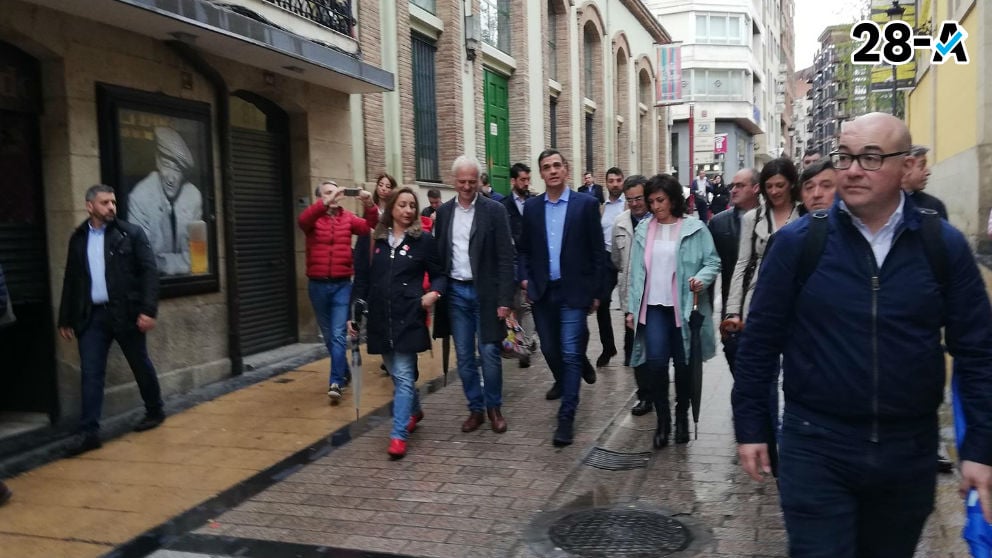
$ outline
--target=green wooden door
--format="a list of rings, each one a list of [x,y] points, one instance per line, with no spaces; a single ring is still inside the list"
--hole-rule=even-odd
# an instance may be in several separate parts
[[[503,195],[508,195],[510,191],[509,178],[510,157],[509,150],[509,136],[508,83],[506,78],[488,70],[484,70],[484,76],[485,128],[486,164],[492,188]]]

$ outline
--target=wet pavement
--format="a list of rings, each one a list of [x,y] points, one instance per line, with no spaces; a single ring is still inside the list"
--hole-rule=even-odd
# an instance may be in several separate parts
[[[557,404],[543,398],[552,381],[540,357],[526,370],[504,359],[504,411],[510,430],[498,435],[485,426],[467,435],[459,430],[467,412],[452,358],[447,388],[436,378],[423,378],[431,393],[422,397],[426,417],[411,437],[407,458],[392,462],[387,455],[390,384],[376,369],[379,361],[368,360],[361,421],[355,422],[351,400],[330,408],[323,396],[327,365],[323,360],[172,416],[160,430],[125,436],[82,458],[58,461],[11,480],[16,499],[0,510],[0,556],[152,556],[156,558],[196,558],[205,556],[500,557],[635,556],[626,544],[635,539],[682,549],[672,552],[656,550],[648,556],[786,556],[785,536],[774,482],[754,483],[737,467],[729,402],[731,378],[721,354],[705,364],[703,412],[697,441],[656,451],[650,449],[656,416],[632,417],[633,373],[617,357],[600,371],[596,385],[583,384],[574,445],[558,449],[550,444]],[[956,475],[941,475],[938,486],[938,506],[927,527],[917,557],[965,557],[968,551],[960,541],[962,507],[956,493]],[[672,519],[683,523],[691,540],[679,539],[684,533],[666,530]],[[594,329],[589,354],[594,360],[600,351]],[[582,537],[584,526],[601,529],[602,536]],[[421,364],[426,377],[441,366]],[[620,313],[613,312],[616,331],[620,331]]]

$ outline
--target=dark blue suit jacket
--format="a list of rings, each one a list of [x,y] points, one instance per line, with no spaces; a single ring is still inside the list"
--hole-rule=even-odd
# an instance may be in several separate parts
[[[563,305],[575,308],[589,308],[593,300],[600,297],[605,268],[604,238],[600,221],[599,203],[593,196],[571,191],[567,207],[560,262]],[[528,281],[528,297],[536,303],[544,298],[550,279],[550,270],[545,213],[546,193],[529,198],[525,203],[522,221],[522,237],[518,247],[518,278]]]

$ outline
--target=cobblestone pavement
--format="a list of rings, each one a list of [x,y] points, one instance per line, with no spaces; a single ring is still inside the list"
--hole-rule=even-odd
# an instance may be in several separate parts
[[[596,385],[582,387],[575,444],[559,450],[550,444],[557,404],[543,399],[551,377],[539,358],[530,369],[519,369],[513,361],[504,361],[504,411],[510,431],[498,436],[486,427],[466,435],[459,428],[467,413],[460,385],[456,382],[422,399],[426,417],[411,438],[408,457],[397,462],[387,459],[388,421],[290,475],[153,554],[155,558],[240,555],[268,556],[280,549],[293,556],[410,556],[439,558],[573,556],[548,539],[548,526],[565,515],[593,506],[632,510],[655,510],[686,523],[694,535],[691,545],[671,556],[787,556],[785,536],[774,482],[754,483],[737,467],[729,402],[731,379],[721,354],[704,366],[704,409],[697,440],[655,452],[650,448],[655,416],[631,417],[633,373],[617,358],[600,370]],[[938,488],[938,509],[930,520],[917,557],[965,557],[968,551],[960,541],[962,506],[956,494],[956,476],[942,475]],[[596,447],[623,453],[648,452],[643,467],[618,472],[583,465],[584,458]],[[589,353],[593,359],[599,354],[598,338],[594,330]],[[608,548],[601,556],[630,556]],[[620,331],[620,313],[614,313],[616,331]]]

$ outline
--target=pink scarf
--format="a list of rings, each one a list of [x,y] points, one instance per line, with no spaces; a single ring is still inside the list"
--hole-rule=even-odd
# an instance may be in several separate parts
[[[646,240],[644,257],[645,273],[645,282],[641,305],[639,313],[639,323],[643,325],[646,324],[646,319],[647,301],[649,297],[651,270],[651,263],[654,243],[658,225],[657,219],[653,218],[649,222]],[[675,323],[676,327],[681,327],[681,323],[679,301],[679,291],[676,281],[675,275],[673,275],[671,283],[672,289],[675,319]],[[678,242],[683,221],[680,217],[675,223],[674,234]],[[678,248],[676,251],[676,268],[678,264]]]

